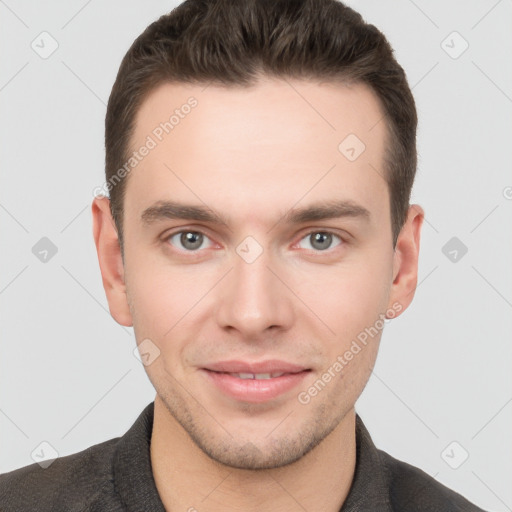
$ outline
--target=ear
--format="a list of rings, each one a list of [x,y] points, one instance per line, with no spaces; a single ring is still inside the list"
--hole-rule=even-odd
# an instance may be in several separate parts
[[[412,301],[417,285],[418,263],[420,244],[420,233],[424,218],[424,211],[421,206],[415,204],[409,207],[407,219],[401,230],[397,240],[393,260],[393,281],[388,306],[388,308],[392,308],[396,313],[394,317],[399,316],[409,305]],[[391,306],[394,304],[399,304],[401,309]]]
[[[93,200],[92,207],[93,234],[98,256],[102,279],[112,317],[120,324],[128,327],[133,325],[132,319],[127,298],[124,277],[124,266],[116,227],[110,211],[110,200],[106,197],[97,197]]]

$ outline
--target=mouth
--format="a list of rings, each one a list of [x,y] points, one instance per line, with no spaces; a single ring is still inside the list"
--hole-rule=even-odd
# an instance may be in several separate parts
[[[240,373],[218,372],[214,373],[221,373],[233,376],[242,379],[248,379],[265,380],[272,379],[286,375],[291,375],[292,373],[281,372],[265,373]]]
[[[211,364],[201,370],[211,385],[225,396],[235,400],[253,403],[262,403],[276,398],[296,388],[311,371],[311,369],[280,361],[273,360],[259,363],[253,363],[234,361]]]

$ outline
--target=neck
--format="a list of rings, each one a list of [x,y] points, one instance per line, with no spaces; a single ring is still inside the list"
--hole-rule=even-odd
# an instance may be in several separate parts
[[[347,496],[353,479],[356,460],[355,411],[351,409],[336,428],[317,446],[296,462],[279,468],[264,470],[249,470],[230,467],[211,459],[193,442],[185,430],[173,418],[157,395],[155,399],[153,428],[150,449],[152,469],[156,486],[163,504],[167,511],[183,510],[193,512],[241,511],[248,512],[321,510],[328,512],[338,512]]]

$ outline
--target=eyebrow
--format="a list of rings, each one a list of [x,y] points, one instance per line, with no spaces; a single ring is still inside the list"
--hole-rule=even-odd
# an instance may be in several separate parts
[[[315,203],[306,207],[291,209],[282,216],[279,222],[283,222],[287,224],[299,224],[307,222],[346,217],[359,219],[369,222],[371,218],[370,211],[361,205],[349,200],[332,200]],[[141,216],[141,221],[148,226],[159,221],[170,219],[176,219],[200,221],[228,226],[228,218],[205,206],[186,204],[173,201],[165,201],[161,200],[144,210]]]

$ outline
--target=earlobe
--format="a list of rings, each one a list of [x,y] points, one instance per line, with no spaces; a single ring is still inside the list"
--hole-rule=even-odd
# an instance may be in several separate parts
[[[395,249],[393,264],[393,279],[388,307],[390,308],[397,304],[401,306],[399,315],[409,306],[413,299],[417,284],[418,267],[421,229],[424,217],[424,211],[422,207],[416,204],[409,207],[407,219],[398,237]]]
[[[120,324],[128,327],[133,325],[131,314],[127,298],[124,276],[124,269],[118,235],[110,210],[110,200],[106,197],[97,197],[93,200],[92,207],[93,235],[96,247],[103,284],[106,294],[110,312],[113,318]]]

